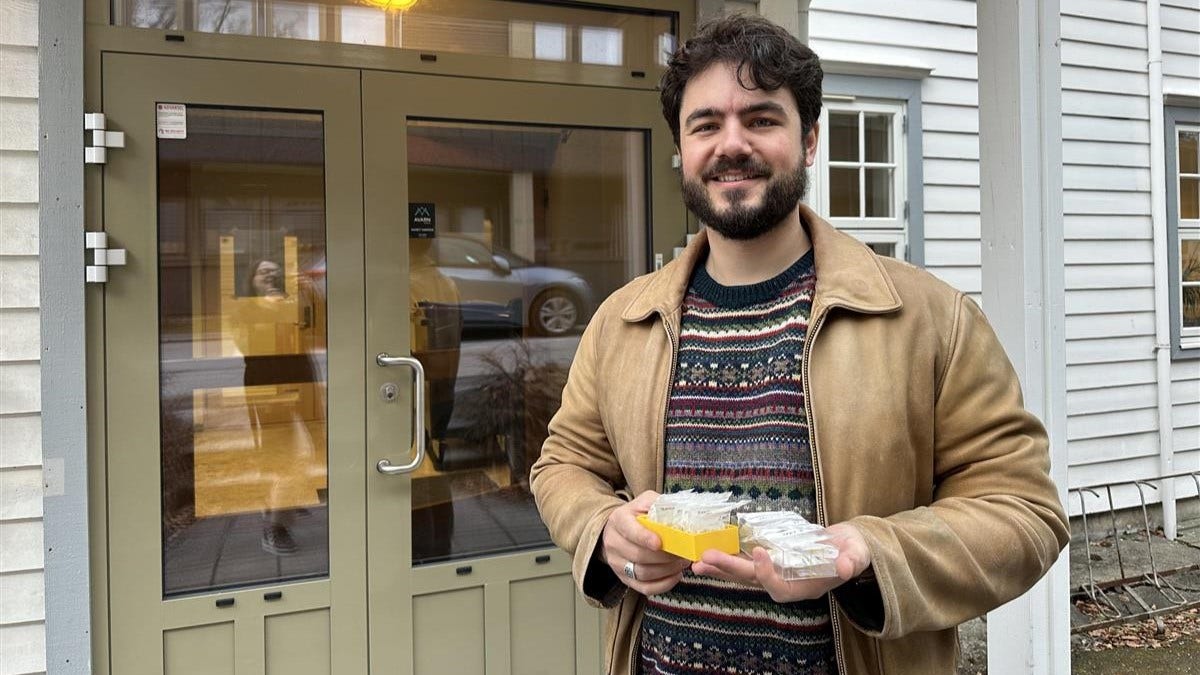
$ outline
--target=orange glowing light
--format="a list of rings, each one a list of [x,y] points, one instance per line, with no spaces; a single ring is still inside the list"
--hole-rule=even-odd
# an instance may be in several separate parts
[[[361,0],[364,4],[382,9],[386,11],[402,11],[407,10],[417,4],[418,0]]]

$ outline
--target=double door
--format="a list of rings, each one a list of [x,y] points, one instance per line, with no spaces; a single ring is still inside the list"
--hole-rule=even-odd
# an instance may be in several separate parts
[[[127,139],[103,169],[103,219],[110,246],[127,249],[127,265],[113,270],[103,292],[103,484],[110,673],[589,673],[600,669],[600,618],[575,596],[568,557],[553,547],[528,492],[528,476],[583,328],[602,297],[649,266],[654,253],[650,222],[670,223],[677,200],[669,172],[651,169],[670,160],[671,142],[657,117],[655,93],[305,66],[107,53],[102,59],[104,112]]]

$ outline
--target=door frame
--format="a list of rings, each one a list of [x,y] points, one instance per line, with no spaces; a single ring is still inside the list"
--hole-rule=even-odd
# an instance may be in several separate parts
[[[364,145],[364,218],[366,235],[367,343],[368,353],[408,354],[410,324],[407,316],[394,311],[394,293],[372,293],[372,289],[400,289],[400,297],[408,298],[408,239],[388,235],[399,229],[407,232],[408,195],[407,166],[407,119],[469,123],[582,127],[644,131],[646,160],[647,259],[655,236],[650,224],[668,222],[681,203],[673,174],[649,169],[673,155],[673,143],[657,110],[656,92],[604,89],[571,85],[504,81],[365,70],[363,74],[363,135],[372,141]],[[411,567],[411,536],[394,536],[395,521],[411,519],[411,480],[407,475],[385,476],[373,471],[368,483],[369,597],[388,595],[398,586],[402,597],[415,598],[442,592],[482,587],[488,620],[484,646],[489,674],[507,675],[511,657],[508,637],[509,583],[571,573],[571,557],[557,548],[546,548]],[[398,664],[415,652],[413,602],[386,612],[372,612],[370,621],[372,664]],[[396,408],[375,399],[367,400],[367,447],[375,449],[369,462],[385,457],[397,464],[409,458],[395,438],[409,439],[398,425]],[[579,673],[587,672],[588,664],[601,665],[600,642],[581,638],[581,633],[599,634],[598,614],[576,598],[576,662]],[[368,368],[367,391],[375,391],[398,375],[386,368]],[[410,561],[408,575],[398,573],[393,561]],[[400,501],[379,496],[400,493]]]
[[[362,316],[362,234],[361,115],[357,72],[316,67],[112,54],[105,56],[107,110],[123,123],[128,144],[110,158],[105,174],[104,223],[114,245],[128,250],[128,267],[114,273],[105,288],[104,326],[110,335],[103,355],[107,427],[121,453],[108,453],[107,526],[110,604],[112,668],[123,673],[162,662],[163,631],[182,626],[233,623],[236,664],[251,669],[265,658],[262,649],[265,617],[329,606],[333,672],[364,667],[366,618],[365,535],[354,526],[364,518],[361,453],[337,451],[335,446],[362,447],[364,433],[354,412],[363,405],[362,322],[329,320],[327,372],[338,371],[337,380],[329,379],[327,433],[329,500],[329,574],[321,580],[260,584],[169,599],[162,598],[161,475],[159,396],[147,401],[145,391],[160,391],[160,359],[147,367],[147,354],[159,354],[159,255],[157,222],[158,206],[158,169],[153,102],[323,112],[326,255],[339,274],[328,287],[328,306],[335,312],[330,318]],[[360,616],[347,604],[334,598],[362,596]],[[283,599],[267,600],[262,589],[283,590]],[[214,596],[234,602],[231,608],[214,604]],[[159,508],[146,508],[149,497]]]
[[[499,85],[520,87],[548,83],[577,92],[636,92],[657,99],[654,81],[640,77],[615,80],[606,86],[561,83],[574,76],[571,68],[558,68],[558,64],[497,68],[485,57],[444,54],[438,63],[424,62],[416,51],[347,45],[305,43],[291,40],[185,33],[182,41],[169,40],[180,32],[107,26],[109,0],[85,0],[86,24],[84,30],[84,98],[87,111],[103,111],[102,64],[108,54],[134,54],[206,59],[217,53],[242,63],[379,69],[361,72],[409,74],[445,82],[484,73]],[[93,404],[86,407],[89,554],[86,562],[92,577],[90,624],[93,669],[99,673],[109,673],[111,665],[110,567],[107,553],[113,544],[108,525],[108,420],[106,416],[105,311],[103,285],[88,285],[85,291],[87,349],[91,357],[86,362],[86,396]],[[674,247],[683,245],[687,233],[695,230],[695,224],[681,204],[671,159],[675,149],[656,105],[649,105],[655,131],[646,173],[651,185],[646,197],[652,210],[648,240],[652,253],[670,261]],[[678,40],[687,39],[695,26],[695,6],[687,0],[601,0],[584,4],[665,9],[675,12]],[[100,230],[104,227],[103,170],[92,166],[85,171],[83,213],[89,230]],[[452,566],[429,566],[418,590],[446,588],[459,583]],[[556,548],[550,564],[538,563],[540,575],[570,572],[569,558]],[[495,557],[506,565],[529,566],[544,550]],[[600,643],[594,645],[595,660],[586,656],[594,651],[586,645],[580,647],[578,663],[599,662]],[[369,493],[381,488],[379,479],[389,480],[371,471],[367,480]],[[580,601],[576,621],[589,621],[595,614]],[[111,119],[109,129],[123,130],[121,119]],[[371,450],[363,460],[372,463],[381,455]],[[411,639],[411,630],[406,630],[396,647]],[[587,125],[576,119],[560,121],[571,126]],[[372,583],[384,577],[388,571],[371,575]],[[653,199],[665,191],[673,197]],[[380,640],[394,639],[379,631]],[[378,623],[372,620],[372,636]],[[398,460],[395,451],[386,454]]]

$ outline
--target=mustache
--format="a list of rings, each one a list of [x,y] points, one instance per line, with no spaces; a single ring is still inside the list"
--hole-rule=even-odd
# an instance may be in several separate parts
[[[752,158],[734,159],[722,158],[702,174],[702,178],[706,180],[712,180],[725,173],[734,172],[743,173],[751,175],[768,177],[772,174],[770,168],[764,163]]]

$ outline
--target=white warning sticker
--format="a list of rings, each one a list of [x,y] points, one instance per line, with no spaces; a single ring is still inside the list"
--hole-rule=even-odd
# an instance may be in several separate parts
[[[187,139],[187,130],[186,104],[156,103],[156,135],[158,139]]]

